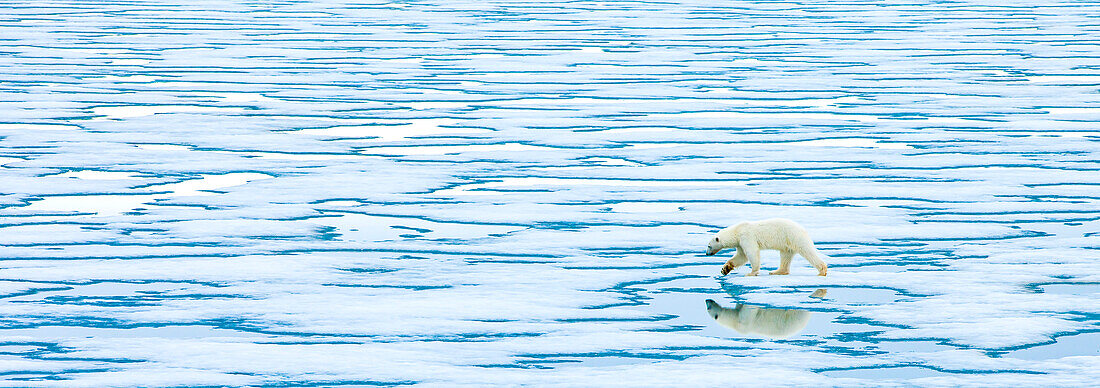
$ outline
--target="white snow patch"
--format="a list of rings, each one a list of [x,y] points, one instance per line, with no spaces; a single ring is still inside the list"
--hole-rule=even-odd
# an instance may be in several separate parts
[[[278,160],[311,161],[326,161],[349,160],[355,160],[371,158],[376,158],[378,157],[367,155],[346,154],[326,153],[301,153],[279,152],[251,151],[208,151],[210,152],[245,156],[263,159]]]
[[[153,191],[166,191],[165,193],[149,194],[128,194],[122,195],[112,194],[49,196],[33,202],[23,209],[35,212],[67,212],[71,211],[86,212],[93,212],[100,216],[117,216],[136,209],[157,200],[186,196],[209,196],[217,194],[206,191],[241,185],[252,181],[273,178],[273,176],[259,173],[229,173],[204,175],[197,179],[192,179],[180,182],[147,186],[144,190]]]
[[[81,170],[79,171],[69,171],[64,173],[52,175],[51,176],[72,178],[86,180],[131,180],[142,179],[138,174],[131,172],[103,171],[87,170]]]
[[[877,139],[865,138],[832,138],[828,139],[821,139],[805,141],[792,142],[786,144],[795,145],[829,147],[846,147],[867,148],[890,149],[912,149],[912,146],[902,143],[888,143]]]
[[[90,109],[94,115],[103,116],[101,119],[121,119],[161,114],[184,113],[239,113],[244,111],[244,108],[236,107],[221,107],[189,105],[132,105],[128,106],[106,106],[94,107]]]
[[[1100,75],[1094,74],[1085,74],[1081,75],[1041,75],[1027,76],[1025,81],[1032,83],[1054,83],[1061,84],[1084,85],[1093,85],[1100,84]]]
[[[107,63],[110,65],[147,65],[151,61],[143,59],[126,58],[124,59],[114,59]]]
[[[373,147],[365,149],[361,152],[368,154],[399,155],[433,155],[456,154],[471,152],[508,152],[531,151],[544,151],[557,150],[553,147],[536,146],[518,143],[500,143],[498,144],[445,145],[435,145],[392,147],[393,146]]]
[[[94,81],[114,82],[135,83],[147,83],[156,81],[155,77],[143,75],[137,75],[121,76],[110,75],[106,76],[85,78],[85,80]]]
[[[356,138],[371,137],[367,139],[345,139],[345,141],[364,141],[379,142],[398,141],[416,137],[437,136],[447,134],[478,134],[492,132],[483,128],[467,128],[451,127],[461,122],[460,120],[441,118],[433,118],[429,119],[415,119],[408,122],[380,122],[374,125],[337,126],[333,127],[304,129],[296,132],[299,133],[339,138]]]
[[[502,178],[498,181],[461,185],[442,190],[435,191],[434,194],[447,195],[454,195],[458,194],[467,195],[471,194],[476,195],[488,190],[503,188],[545,187],[609,186],[620,187],[736,187],[745,186],[747,182],[739,181],[663,180],[641,180],[557,177],[516,177],[514,178]]]
[[[423,101],[421,102],[405,102],[393,103],[396,105],[408,107],[417,110],[448,109],[456,109],[469,107],[470,102],[456,101]]]
[[[276,99],[270,98],[258,93],[221,93],[213,95],[223,101],[230,103],[255,102],[266,102],[279,101]]]
[[[80,129],[80,127],[75,125],[61,124],[45,124],[23,123],[0,123],[0,130],[34,130],[53,131],[76,130]]]
[[[1052,115],[1069,114],[1100,114],[1100,107],[1062,107],[1056,108],[1050,107],[1052,108],[1043,108]]]
[[[170,144],[132,144],[137,148],[145,150],[170,151],[187,151],[191,149],[191,147],[182,145]]]

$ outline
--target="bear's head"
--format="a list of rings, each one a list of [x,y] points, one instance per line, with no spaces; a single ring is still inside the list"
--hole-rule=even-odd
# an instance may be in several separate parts
[[[709,256],[717,254],[721,250],[726,247],[722,242],[719,236],[712,237],[708,243],[708,247],[706,251],[706,255]]]

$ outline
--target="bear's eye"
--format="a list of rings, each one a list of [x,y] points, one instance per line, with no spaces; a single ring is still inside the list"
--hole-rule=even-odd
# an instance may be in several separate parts
[[[719,241],[719,238],[717,237],[713,240],[715,241]]]

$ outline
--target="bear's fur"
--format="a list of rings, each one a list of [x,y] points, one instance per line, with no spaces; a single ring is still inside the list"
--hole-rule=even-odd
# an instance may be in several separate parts
[[[719,231],[708,243],[707,255],[714,255],[723,249],[736,248],[737,254],[723,266],[721,273],[725,275],[747,262],[751,263],[751,272],[745,276],[756,276],[760,268],[760,250],[779,250],[781,257],[779,268],[769,274],[776,275],[788,275],[792,258],[796,253],[808,260],[811,265],[817,269],[819,276],[827,276],[827,266],[816,249],[806,230],[792,221],[784,219],[770,219],[756,222],[743,222]]]
[[[798,333],[806,327],[809,320],[810,314],[807,310],[766,308],[743,304],[739,304],[734,308],[724,308],[712,299],[706,300],[707,312],[720,324],[744,334],[757,335],[773,338],[786,338]]]

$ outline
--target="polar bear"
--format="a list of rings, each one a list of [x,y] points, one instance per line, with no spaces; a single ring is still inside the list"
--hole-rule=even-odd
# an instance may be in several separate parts
[[[734,308],[724,308],[712,299],[706,299],[707,313],[720,324],[733,329],[743,334],[756,335],[773,338],[786,338],[798,333],[807,326],[811,313],[805,310],[766,308],[743,304],[739,304]]]
[[[723,249],[736,248],[737,254],[722,267],[721,274],[725,275],[747,262],[751,263],[751,272],[745,276],[756,276],[760,268],[760,250],[780,250],[781,258],[779,268],[769,274],[776,275],[788,275],[793,255],[796,253],[807,259],[811,265],[817,269],[819,276],[827,276],[827,265],[822,259],[805,229],[792,221],[784,219],[770,219],[756,222],[743,222],[721,230],[709,242],[706,256],[714,255]]]

